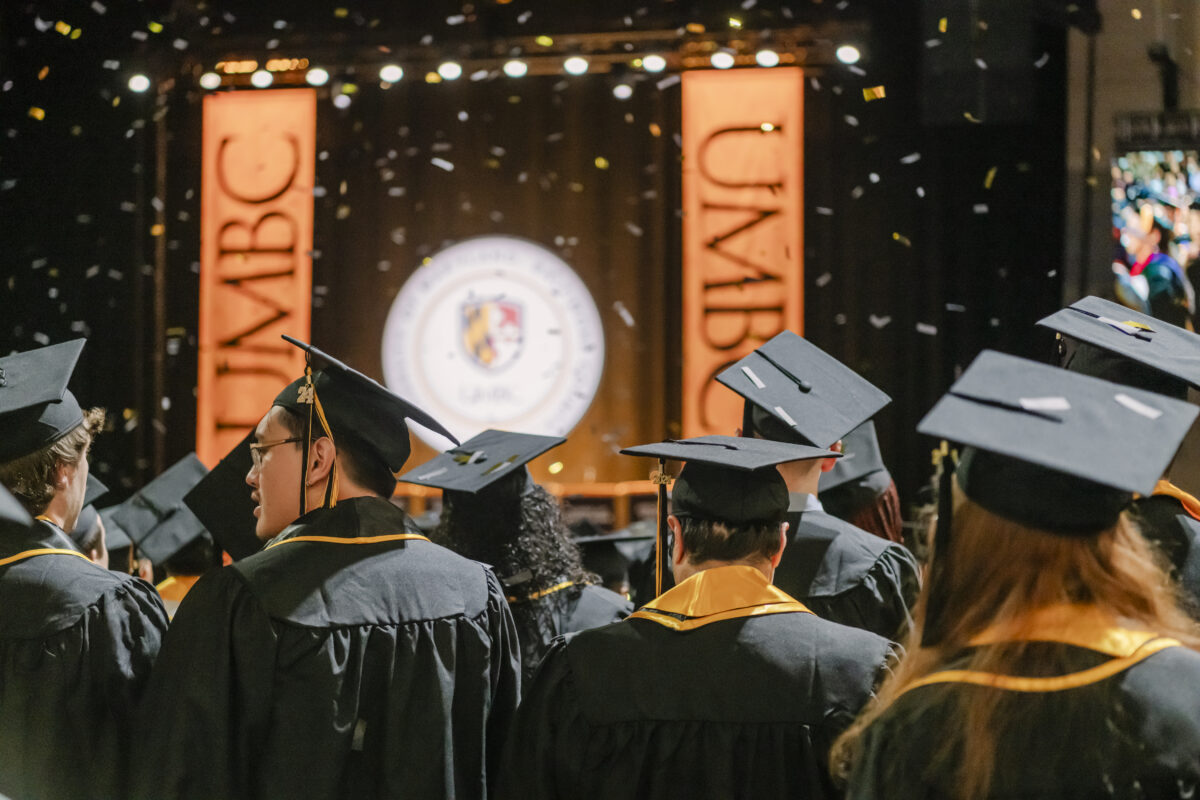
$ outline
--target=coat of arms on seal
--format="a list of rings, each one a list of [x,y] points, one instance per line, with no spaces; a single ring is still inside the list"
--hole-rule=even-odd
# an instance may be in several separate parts
[[[461,304],[460,311],[462,336],[461,342],[472,363],[481,368],[490,371],[500,371],[513,362],[520,354],[523,342],[523,317],[521,305],[509,300],[497,298],[481,301],[472,300]]]

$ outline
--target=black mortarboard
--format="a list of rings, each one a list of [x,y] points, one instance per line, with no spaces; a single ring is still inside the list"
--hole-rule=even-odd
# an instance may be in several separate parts
[[[74,528],[67,533],[74,543],[82,549],[90,536],[95,530],[100,520],[98,510],[92,505],[87,505],[80,511]]]
[[[108,550],[113,550],[131,546],[133,542],[124,529],[114,517],[123,506],[118,505],[99,510],[99,515],[105,526],[105,543]]]
[[[1188,385],[1200,388],[1200,335],[1101,298],[1090,295],[1036,323],[1081,343],[1063,366],[1072,371],[1152,391],[1181,399],[1186,398]]]
[[[623,454],[656,457],[687,462],[675,482],[671,497],[673,514],[738,524],[782,521],[786,515],[789,499],[786,485],[775,467],[782,463],[815,458],[838,457],[838,453],[820,448],[761,439],[714,435],[682,440],[672,440],[622,449]]]
[[[544,436],[510,432],[489,429],[400,476],[398,481],[469,493],[477,493],[522,467],[535,458],[566,441],[563,437]]]
[[[967,445],[956,472],[962,491],[980,505],[1001,516],[1038,529],[1067,534],[1090,534],[1112,526],[1134,492],[1149,494],[1170,463],[1200,409],[1188,403],[992,351],[983,352],[919,424],[917,431]]]
[[[88,478],[86,484],[84,500],[84,506],[90,506],[109,492],[108,487],[101,481],[89,472]]]
[[[4,486],[0,484],[0,523],[7,523],[22,526],[28,526],[32,524],[32,519],[29,513],[21,504]]]
[[[298,414],[314,427],[318,427],[336,443],[338,436],[348,435],[355,438],[397,477],[412,450],[405,418],[410,419],[458,444],[459,440],[431,416],[370,378],[311,345],[285,335],[281,338],[307,352],[312,372],[292,382],[272,402]],[[325,505],[330,506],[336,503],[336,474],[327,484]],[[301,475],[301,514],[307,508],[305,495],[306,475]],[[306,470],[309,437],[305,437],[301,443]]]
[[[8,462],[37,451],[61,438],[83,422],[82,410],[67,386],[86,340],[78,339],[0,358],[0,463]]]
[[[826,492],[875,472],[885,469],[873,421],[868,420],[843,437],[843,457],[837,460],[832,470],[821,474],[819,481],[819,492]]]
[[[207,469],[194,453],[190,453],[153,480],[132,496],[114,513],[114,517],[144,555],[158,566],[206,531],[204,526],[183,503],[183,497],[208,473]]]
[[[255,437],[253,431],[236,446],[184,496],[183,501],[209,532],[217,544],[236,561],[260,551],[264,543],[255,534],[256,522],[253,512],[256,504],[251,497],[251,490],[245,479],[252,465],[250,445]]]
[[[747,436],[756,431],[765,438],[828,447],[891,402],[887,395],[848,367],[791,331],[783,331],[718,375],[717,380],[749,401],[742,429]]]

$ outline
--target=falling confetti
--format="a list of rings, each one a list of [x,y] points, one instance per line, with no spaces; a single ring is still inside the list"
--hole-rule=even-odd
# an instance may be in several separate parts
[[[978,124],[982,123],[981,119],[975,117],[970,111],[964,113],[964,118],[973,123]]]
[[[430,160],[432,164],[448,172],[452,172],[454,169],[454,164],[451,162],[444,159],[435,157]]]
[[[1035,68],[1040,69],[1044,67],[1048,63],[1050,59],[1050,55],[1048,52],[1044,52],[1040,58],[1036,61],[1034,63]]]
[[[946,310],[952,312],[963,313],[966,311],[966,307],[964,305],[956,303],[946,303],[945,306]]]
[[[992,166],[987,173],[984,182],[984,188],[988,190],[992,189],[993,182],[997,173],[998,167]]]
[[[948,22],[948,18],[944,17],[939,19],[938,28],[939,32],[943,33],[947,33]]]
[[[55,30],[62,35],[69,35],[72,29],[72,26],[63,21],[57,21],[54,26]]]
[[[900,164],[910,165],[918,162],[921,158],[921,154],[918,151],[905,156],[900,159]]]
[[[816,278],[815,283],[818,288],[823,288],[831,282],[833,277],[830,272],[825,272]]]
[[[872,314],[868,316],[870,324],[877,329],[881,329],[887,326],[892,321],[892,317],[887,315],[880,316]]]
[[[973,213],[980,215],[989,214],[989,208],[987,204],[980,203],[973,206]]]
[[[622,301],[619,300],[614,302],[613,307],[625,325],[629,328],[635,327],[635,320],[632,314],[624,304]]]
[[[827,216],[831,216],[834,214],[834,210],[831,208],[820,206],[822,207],[816,207],[815,210],[819,215]]]
[[[898,232],[893,232],[892,236],[893,240],[898,242],[906,247],[911,247],[912,243],[909,238],[903,235]]]
[[[594,161],[596,168],[603,170],[607,170],[609,167],[609,161],[605,157],[597,156]]]
[[[845,122],[850,125],[856,127],[860,124],[857,118],[851,115],[846,115],[844,118]]]
[[[862,89],[864,100],[868,102],[881,99],[885,99],[886,95],[885,88],[883,85],[872,87]]]
[[[934,325],[921,322],[916,323],[916,332],[926,335],[933,336],[938,334],[938,328]]]
[[[28,116],[36,120],[41,121],[45,119],[46,113],[42,108],[34,106],[29,108],[28,112]]]

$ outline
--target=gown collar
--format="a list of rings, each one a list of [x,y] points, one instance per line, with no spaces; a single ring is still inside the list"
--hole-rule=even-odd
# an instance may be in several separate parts
[[[741,565],[730,565],[701,570],[652,601],[630,617],[652,621],[675,630],[691,630],[720,620],[779,613],[812,613],[804,605],[770,583],[764,574],[755,567]]]

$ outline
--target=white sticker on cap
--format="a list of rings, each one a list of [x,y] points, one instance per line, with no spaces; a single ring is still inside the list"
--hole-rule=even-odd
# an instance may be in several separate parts
[[[1115,400],[1123,406],[1149,419],[1154,420],[1162,416],[1163,411],[1150,406],[1130,396],[1123,393],[1119,393],[1115,395]]]
[[[1024,409],[1032,411],[1068,411],[1071,407],[1069,402],[1065,397],[1057,396],[1051,397],[1021,398],[1019,402]]]
[[[448,468],[444,467],[440,469],[421,475],[415,476],[415,480],[424,481],[434,478],[447,472]]]
[[[745,374],[755,385],[759,389],[764,389],[765,385],[749,366],[742,366],[741,369]]]
[[[783,408],[779,406],[775,406],[773,409],[777,416],[784,420],[790,427],[797,427],[797,424]]]

